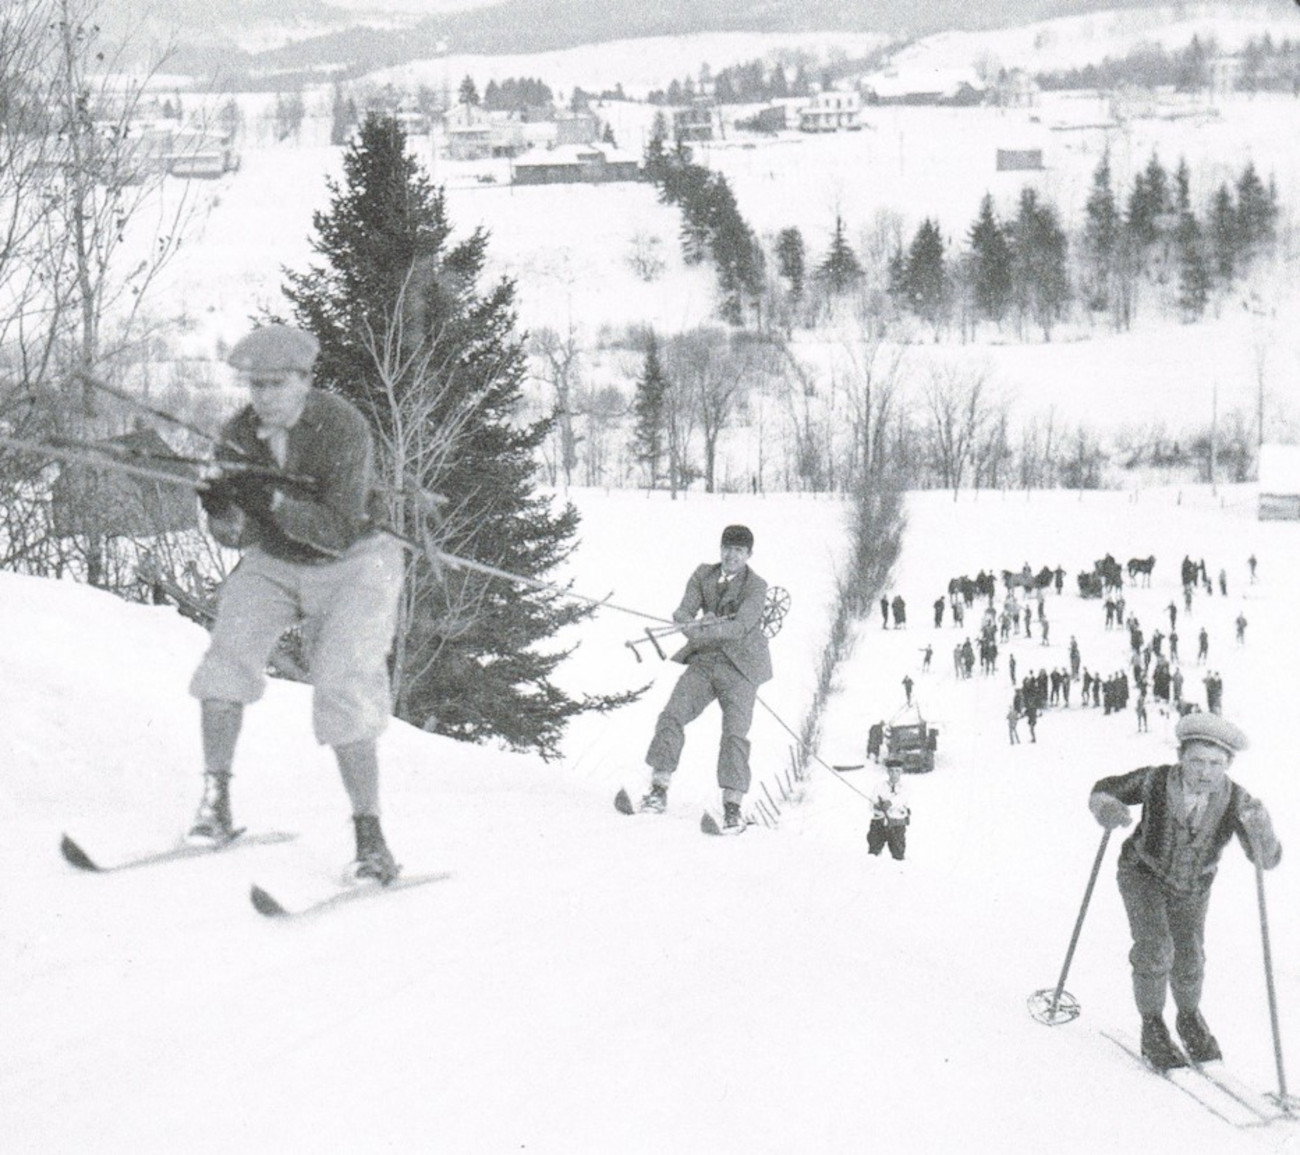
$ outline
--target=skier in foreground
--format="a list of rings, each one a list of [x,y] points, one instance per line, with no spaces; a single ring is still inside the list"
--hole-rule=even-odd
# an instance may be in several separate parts
[[[687,665],[660,717],[645,759],[652,772],[650,791],[641,800],[641,810],[662,813],[666,806],[667,791],[684,746],[684,727],[716,699],[722,709],[722,730],[717,767],[718,783],[723,793],[723,832],[738,833],[745,829],[740,807],[751,782],[748,733],[751,725],[758,686],[772,677],[768,639],[761,627],[768,585],[748,564],[755,538],[746,526],[731,525],[722,532],[720,563],[702,564],[691,575],[679,606],[672,615],[689,641],[672,659]]]
[[[1101,826],[1110,829],[1130,825],[1129,805],[1142,805],[1142,815],[1135,830],[1123,845],[1118,864],[1118,883],[1134,941],[1130,953],[1135,1001],[1142,1018],[1141,1051],[1154,1068],[1163,1070],[1221,1059],[1220,1048],[1199,1010],[1204,972],[1204,927],[1210,891],[1222,850],[1235,833],[1251,862],[1267,870],[1277,866],[1282,852],[1266,808],[1226,775],[1235,755],[1247,747],[1247,737],[1237,726],[1217,715],[1196,711],[1181,718],[1175,728],[1179,757],[1177,764],[1146,767],[1096,781],[1088,803]],[[1176,1026],[1186,1050],[1185,1055],[1173,1044],[1163,1017],[1167,986],[1172,990],[1177,1009]]]
[[[869,854],[878,857],[887,844],[893,860],[902,861],[905,857],[907,827],[910,821],[910,813],[905,794],[900,784],[903,767],[902,758],[891,756],[885,759],[887,780],[878,787],[871,797],[873,811],[867,835]]]
[[[236,345],[229,356],[252,400],[224,426],[214,475],[199,491],[211,533],[222,545],[243,550],[242,559],[224,583],[209,649],[191,680],[190,693],[200,700],[205,788],[189,839],[220,844],[235,838],[228,785],[245,706],[263,695],[267,660],[285,629],[302,623],[313,686],[313,726],[318,742],[332,746],[354,815],[356,858],[350,869],[353,877],[389,884],[399,872],[380,827],[376,741],[391,714],[387,660],[395,629],[405,563],[398,541],[375,530],[373,443],[364,417],[346,400],[311,388],[311,373],[319,348],[315,337],[300,329],[273,325],[255,330]],[[309,489],[221,470],[221,462],[255,464],[316,481]]]

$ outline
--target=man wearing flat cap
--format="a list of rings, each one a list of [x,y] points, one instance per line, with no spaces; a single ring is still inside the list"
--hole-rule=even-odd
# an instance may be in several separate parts
[[[768,641],[762,626],[768,584],[748,565],[755,539],[749,527],[733,524],[722,531],[720,562],[700,565],[692,574],[672,619],[680,624],[688,642],[672,659],[687,665],[659,719],[645,759],[652,773],[650,790],[641,800],[641,810],[662,813],[666,805],[667,791],[684,747],[684,727],[716,700],[722,709],[722,730],[716,774],[723,799],[723,833],[743,832],[742,802],[751,782],[748,733],[751,725],[758,686],[773,676]]]
[[[1134,996],[1142,1019],[1141,1048],[1149,1063],[1161,1070],[1219,1059],[1222,1054],[1200,1011],[1204,966],[1204,928],[1209,895],[1222,851],[1235,833],[1250,861],[1265,870],[1277,866],[1282,852],[1266,808],[1227,775],[1235,755],[1247,747],[1246,734],[1222,716],[1198,711],[1183,716],[1176,725],[1179,758],[1176,764],[1147,767],[1097,781],[1088,804],[1097,821],[1107,829],[1130,825],[1129,805],[1141,805],[1141,818],[1120,852],[1117,880],[1134,940],[1130,956]],[[1171,989],[1177,1010],[1176,1025],[1187,1055],[1172,1042],[1163,1015],[1167,989]]]
[[[310,332],[271,324],[238,341],[229,357],[251,399],[223,428],[213,469],[199,491],[211,534],[223,545],[242,550],[242,559],[223,584],[210,646],[191,682],[190,693],[200,700],[205,789],[189,838],[221,845],[237,835],[232,821],[229,784],[244,708],[263,695],[267,662],[279,638],[293,625],[301,625],[313,688],[313,729],[318,742],[332,747],[352,806],[356,848],[352,876],[388,884],[399,872],[380,827],[376,741],[391,713],[387,659],[396,626],[405,563],[398,541],[379,531],[373,442],[365,418],[345,399],[312,388],[311,375],[319,345]]]
[[[878,785],[871,797],[872,813],[867,838],[869,854],[879,856],[887,844],[893,860],[902,861],[905,857],[907,828],[910,822],[910,811],[901,782],[904,761],[899,757],[890,755],[885,759],[886,781]]]

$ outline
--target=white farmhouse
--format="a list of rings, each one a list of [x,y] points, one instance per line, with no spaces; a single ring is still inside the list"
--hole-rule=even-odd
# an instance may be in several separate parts
[[[831,90],[817,93],[809,104],[799,109],[799,129],[804,132],[818,132],[855,131],[861,128],[861,102],[857,92]]]

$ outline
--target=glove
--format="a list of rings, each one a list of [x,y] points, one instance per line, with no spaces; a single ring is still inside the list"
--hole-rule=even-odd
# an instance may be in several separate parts
[[[1247,844],[1248,856],[1252,862],[1266,869],[1271,869],[1277,865],[1281,856],[1281,848],[1276,839],[1269,816],[1262,806],[1254,806],[1243,809],[1240,815],[1240,823]]]
[[[1098,792],[1091,795],[1089,801],[1089,808],[1100,825],[1109,830],[1130,825],[1131,819],[1128,807],[1112,795]]]
[[[274,485],[268,481],[244,472],[228,472],[216,467],[211,477],[202,477],[197,487],[200,503],[210,517],[223,518],[228,516],[233,508],[237,507],[255,518],[264,518],[270,515],[274,493]]]

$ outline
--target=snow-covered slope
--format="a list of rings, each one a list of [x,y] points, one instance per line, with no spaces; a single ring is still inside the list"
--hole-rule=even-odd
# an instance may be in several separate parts
[[[324,884],[351,852],[346,805],[329,758],[311,744],[306,689],[278,682],[249,714],[234,785],[238,820],[297,838],[173,865],[93,878],[70,871],[55,850],[65,828],[104,858],[167,844],[187,820],[197,792],[197,716],[184,686],[205,635],[166,608],[129,605],[71,584],[0,575],[4,776],[0,776],[0,972],[5,978],[0,1116],[7,1151],[699,1152],[1022,1151],[1260,1152],[1300,1149],[1295,1125],[1237,1133],[1125,1059],[1097,1030],[1134,1026],[1125,959],[1128,939],[1108,857],[1067,986],[1085,1008],[1077,1023],[1050,1030],[1028,1017],[1025,998],[1056,981],[1100,832],[1084,806],[1093,778],[1169,756],[1171,722],[1153,711],[1150,735],[1138,736],[1131,712],[1049,710],[1035,744],[1006,747],[1007,676],[955,680],[949,654],[961,631],[931,628],[929,605],[956,572],[1059,563],[1072,574],[1103,554],[1158,556],[1152,588],[1129,591],[1130,605],[1149,629],[1162,622],[1183,553],[1228,571],[1229,596],[1197,597],[1181,649],[1204,623],[1229,710],[1256,740],[1235,770],[1271,807],[1289,855],[1267,881],[1284,1041],[1296,1046],[1300,981],[1294,850],[1300,807],[1291,753],[1300,540],[1294,525],[1255,522],[1251,490],[910,498],[907,546],[892,587],[911,607],[906,631],[865,623],[826,717],[818,754],[828,764],[860,761],[868,723],[899,708],[904,672],[941,736],[937,771],[909,779],[915,816],[905,864],[865,855],[867,769],[836,777],[820,765],[776,832],[759,827],[738,840],[700,837],[697,810],[713,797],[714,714],[695,724],[667,817],[623,819],[609,805],[617,785],[642,786],[640,757],[678,668],[635,661],[624,645],[645,623],[608,609],[582,628],[571,681],[604,689],[655,678],[637,707],[574,725],[562,764],[452,743],[395,723],[383,741],[386,827],[409,873],[446,873],[447,879],[292,925],[261,921],[246,901],[250,880],[288,892]],[[774,647],[778,676],[760,695],[781,720],[797,726],[809,696],[843,535],[838,505],[791,498],[712,499],[578,492],[584,536],[571,570],[578,589],[654,615],[671,610],[691,564],[712,558],[721,525],[744,520],[756,529],[755,569],[793,592],[793,609]],[[1237,1072],[1263,1090],[1275,1084],[1252,870],[1230,846],[1211,905],[1205,1011]],[[1073,633],[1091,670],[1119,669],[1126,642],[1071,588],[1048,599],[1052,644],[1013,642],[1020,668],[1062,665]],[[777,796],[790,739],[763,708],[753,730],[756,779]],[[1245,608],[1247,645],[1234,646],[1231,621]],[[1187,664],[1188,692],[1199,699],[1202,670]],[[1246,557],[1259,557],[1259,584],[1247,585]],[[925,644],[936,649],[932,671],[918,670]]]

